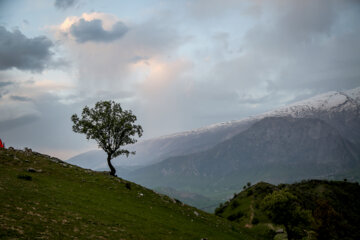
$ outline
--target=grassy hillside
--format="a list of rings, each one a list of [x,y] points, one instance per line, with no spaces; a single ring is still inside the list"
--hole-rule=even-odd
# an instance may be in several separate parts
[[[223,217],[231,221],[236,222],[240,224],[242,228],[246,228],[250,230],[252,234],[260,239],[273,239],[276,230],[282,229],[282,227],[277,225],[273,224],[263,212],[260,208],[261,200],[268,194],[275,190],[276,187],[270,184],[261,182],[255,185],[248,189],[243,191],[238,194],[234,194],[233,198],[225,203],[220,205],[215,211],[216,215]]]
[[[46,239],[184,239],[255,239],[245,231],[240,229],[239,225],[219,217],[206,213],[163,195],[157,194],[153,191],[121,179],[109,176],[105,173],[95,172],[70,165],[45,155],[15,150],[0,149],[0,239],[33,239],[37,238]]]
[[[257,236],[263,239],[286,239],[286,233],[281,233],[284,229],[284,225],[276,225],[268,216],[263,207],[265,202],[270,199],[265,197],[281,192],[287,192],[295,196],[297,206],[311,214],[311,224],[298,226],[306,231],[307,239],[360,239],[360,201],[360,187],[358,183],[352,183],[341,181],[310,180],[292,184],[281,184],[277,186],[262,182],[250,187],[236,195],[230,200],[216,209],[216,214],[232,221],[239,223],[243,228],[247,228],[252,232],[253,236]],[[280,232],[276,235],[276,231]]]

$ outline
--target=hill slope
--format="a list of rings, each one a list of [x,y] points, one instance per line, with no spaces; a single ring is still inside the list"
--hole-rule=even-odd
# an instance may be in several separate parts
[[[119,174],[135,182],[145,185],[150,188],[169,187],[181,192],[191,192],[203,195],[212,201],[205,205],[201,199],[197,204],[193,199],[182,198],[185,202],[193,204],[203,209],[209,210],[210,203],[223,201],[233,193],[239,191],[238,187],[249,181],[253,182],[266,181],[273,183],[298,181],[305,178],[329,179],[360,178],[360,87],[344,92],[329,92],[256,116],[237,121],[217,124],[193,131],[185,132],[145,141],[134,146],[135,150],[139,150],[134,159],[129,158],[129,162],[133,160],[137,163],[143,162],[135,169],[117,167]],[[81,164],[86,164],[86,159],[91,159],[92,154],[84,155]],[[104,157],[96,159],[106,165]]]
[[[230,200],[216,209],[216,214],[232,221],[240,223],[241,226],[248,228],[256,234],[262,234],[263,238],[272,239],[275,233],[275,230],[284,229],[283,226],[274,224],[268,217],[263,208],[265,198],[274,192],[287,191],[295,196],[295,200],[302,209],[310,211],[313,219],[312,223],[301,227],[308,229],[308,233],[312,233],[312,235],[316,235],[317,239],[359,239],[360,235],[360,230],[358,227],[360,223],[360,204],[358,200],[360,197],[360,187],[358,183],[352,183],[336,181],[328,181],[310,180],[292,184],[281,184],[277,186],[262,182],[250,187],[236,195]],[[289,223],[292,220],[288,219]]]
[[[198,239],[204,238],[215,239],[253,239],[252,237],[240,232],[237,225],[183,204],[166,196],[157,194],[151,190],[115,177],[99,172],[95,172],[70,165],[54,158],[36,153],[14,150],[0,149],[0,239],[12,239],[16,238],[29,239],[41,238],[46,239]]]

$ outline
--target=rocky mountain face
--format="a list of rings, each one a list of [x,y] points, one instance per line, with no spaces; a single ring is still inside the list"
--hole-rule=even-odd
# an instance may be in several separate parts
[[[345,92],[331,92],[319,95],[309,99],[281,108],[269,113],[264,114],[263,116],[290,116],[296,118],[313,118],[320,119],[328,123],[339,131],[341,135],[345,137],[352,142],[356,144],[360,144],[360,88],[356,88]]]
[[[180,189],[187,189],[191,188],[196,191],[207,188],[219,191],[225,187],[239,187],[239,183],[244,183],[248,181],[255,181],[266,180],[274,183],[294,181],[306,178],[314,178],[343,172],[356,167],[360,166],[360,151],[358,147],[342,136],[338,130],[322,120],[309,118],[273,117],[268,117],[259,121],[248,129],[230,139],[225,141],[206,151],[182,156],[173,157],[154,165],[142,168],[131,173],[128,177],[137,182],[150,187],[166,185]]]
[[[345,176],[348,170],[360,169],[360,87],[344,92],[331,92],[316,96],[257,116],[235,121],[217,124],[199,129],[148,140],[133,145],[130,149],[138,152],[134,157],[127,159],[118,159],[115,165],[129,167],[126,171],[118,167],[123,177],[152,188],[161,187],[170,187],[180,191],[195,192],[210,198],[223,198],[236,191],[247,182],[267,181],[271,183],[291,182],[309,178],[325,178],[338,175]],[[95,153],[74,157],[70,162],[76,164],[80,163],[86,165]],[[107,168],[104,159],[97,157],[94,161],[90,161],[94,169]],[[102,163],[102,167],[96,166],[96,162]]]
[[[331,92],[316,96],[312,98],[286,106],[264,114],[239,120],[215,124],[202,128],[190,131],[178,133],[157,138],[141,141],[133,145],[126,147],[132,151],[136,151],[136,155],[128,157],[119,157],[113,160],[115,166],[129,167],[140,167],[160,162],[171,157],[195,153],[207,150],[224,141],[227,140],[251,127],[253,124],[267,117],[283,117],[306,118],[312,118],[321,119],[333,126],[344,136],[353,143],[360,144],[360,121],[358,121],[360,113],[360,88],[356,88],[345,92]],[[105,156],[101,150],[96,150],[81,154],[69,159],[68,162],[82,167],[94,169],[103,169],[108,168],[104,160]]]
[[[206,150],[225,140],[230,138],[251,126],[256,119],[254,118],[250,118],[238,121],[234,121],[216,124],[203,128],[191,131],[183,132],[143,141],[137,143],[126,147],[131,151],[136,151],[136,155],[129,156],[128,158],[122,156],[113,160],[115,166],[130,167],[140,167],[160,162],[170,157],[192,153]],[[96,170],[102,169],[107,167],[106,162],[103,160],[107,158],[101,150],[95,150],[78,155],[67,160],[70,163],[86,168],[90,168]]]
[[[339,175],[344,176],[349,170],[360,169],[360,105],[359,98],[360,88],[343,93],[332,92],[321,95],[260,115],[249,120],[249,127],[239,132],[235,135],[203,151],[171,157],[156,164],[141,168],[129,173],[126,177],[141,184],[151,187],[167,186],[180,190],[192,191],[210,197],[214,195],[226,197],[232,192],[240,190],[241,186],[247,182],[267,181],[272,183],[291,182],[313,178],[326,178]]]

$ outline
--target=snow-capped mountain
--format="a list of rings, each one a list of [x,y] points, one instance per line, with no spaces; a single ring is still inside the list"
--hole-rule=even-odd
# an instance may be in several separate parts
[[[126,178],[151,188],[162,187],[170,187],[180,191],[184,190],[201,194],[211,199],[214,195],[226,198],[230,192],[238,192],[246,182],[253,182],[264,181],[272,183],[289,183],[306,179],[340,179],[347,178],[352,181],[358,181],[360,174],[360,120],[358,96],[360,88],[346,92],[330,92],[268,112],[245,120],[249,123],[246,129],[204,151],[170,157],[158,163],[135,170],[125,175]],[[213,130],[225,125],[233,126],[235,122],[206,128]]]
[[[275,183],[297,181],[310,178],[335,178],[339,176],[351,179],[353,175],[348,175],[349,171],[360,171],[360,87],[343,92],[329,92],[258,115],[239,120],[215,124],[199,129],[165,136],[140,142],[129,147],[138,153],[128,159],[115,159],[119,176],[123,177],[151,188],[168,187],[181,191],[193,192],[211,198],[215,196],[222,198],[228,197],[229,193],[238,192],[243,184],[250,182],[265,181]],[[105,158],[101,150],[73,157],[70,161],[81,166],[96,169],[107,169]],[[133,165],[137,167],[128,168]]]
[[[195,192],[206,195],[202,190],[207,189],[210,194],[215,192],[220,193],[232,189],[236,192],[248,181],[252,182],[265,181],[273,183],[290,182],[311,178],[324,178],[328,176],[342,173],[360,167],[360,146],[353,143],[341,134],[337,128],[320,119],[312,118],[298,118],[279,116],[281,117],[267,117],[258,121],[246,130],[229,139],[224,141],[205,151],[169,158],[159,163],[138,169],[127,175],[128,179],[151,188],[162,186],[172,187],[178,190],[190,189]]]
[[[315,115],[323,112],[329,114],[336,112],[351,111],[360,111],[360,87],[342,92],[333,91],[322,94],[300,101],[279,108],[259,115],[246,118],[240,120],[236,120],[214,124],[201,128],[195,130],[177,133],[160,137],[159,139],[162,138],[168,139],[174,137],[182,136],[187,136],[193,134],[201,134],[205,132],[212,131],[216,131],[217,129],[226,128],[234,125],[248,123],[253,121],[262,119],[266,117],[284,117],[288,116],[295,117],[311,117]]]
[[[360,143],[360,87],[343,92],[329,92],[273,110],[273,111],[239,120],[226,122],[215,124],[202,128],[190,131],[183,132],[143,141],[137,143],[128,147],[131,151],[136,151],[136,155],[128,158],[119,158],[114,160],[114,165],[121,166],[142,166],[149,165],[160,162],[170,157],[189,154],[204,151],[209,149],[220,143],[225,141],[250,128],[255,123],[265,118],[272,117],[314,118],[320,119],[337,128],[342,136],[346,136],[351,142]],[[91,154],[87,153],[81,154],[68,160],[70,162],[87,168],[98,169],[107,168],[102,151],[94,151]]]
[[[261,117],[276,116],[306,117],[311,117],[315,114],[323,113],[330,114],[338,112],[351,111],[359,111],[360,97],[360,88],[356,88],[345,92],[336,92],[334,91],[323,94],[301,101],[286,106],[264,114],[260,115]]]

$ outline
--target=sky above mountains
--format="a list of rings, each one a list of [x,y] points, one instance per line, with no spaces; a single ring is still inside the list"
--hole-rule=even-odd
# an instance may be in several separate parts
[[[0,0],[0,136],[8,146],[27,147],[65,159],[75,154],[96,148],[95,143],[78,134],[72,133],[70,117],[73,113],[80,113],[84,105],[93,106],[96,101],[110,99],[121,103],[124,109],[132,109],[144,129],[144,139],[196,128],[223,121],[237,119],[267,111],[286,104],[332,90],[346,90],[360,86],[360,2],[355,0],[272,0],[229,0],[219,1],[213,0],[171,1],[149,0],[145,1],[45,0]]]

